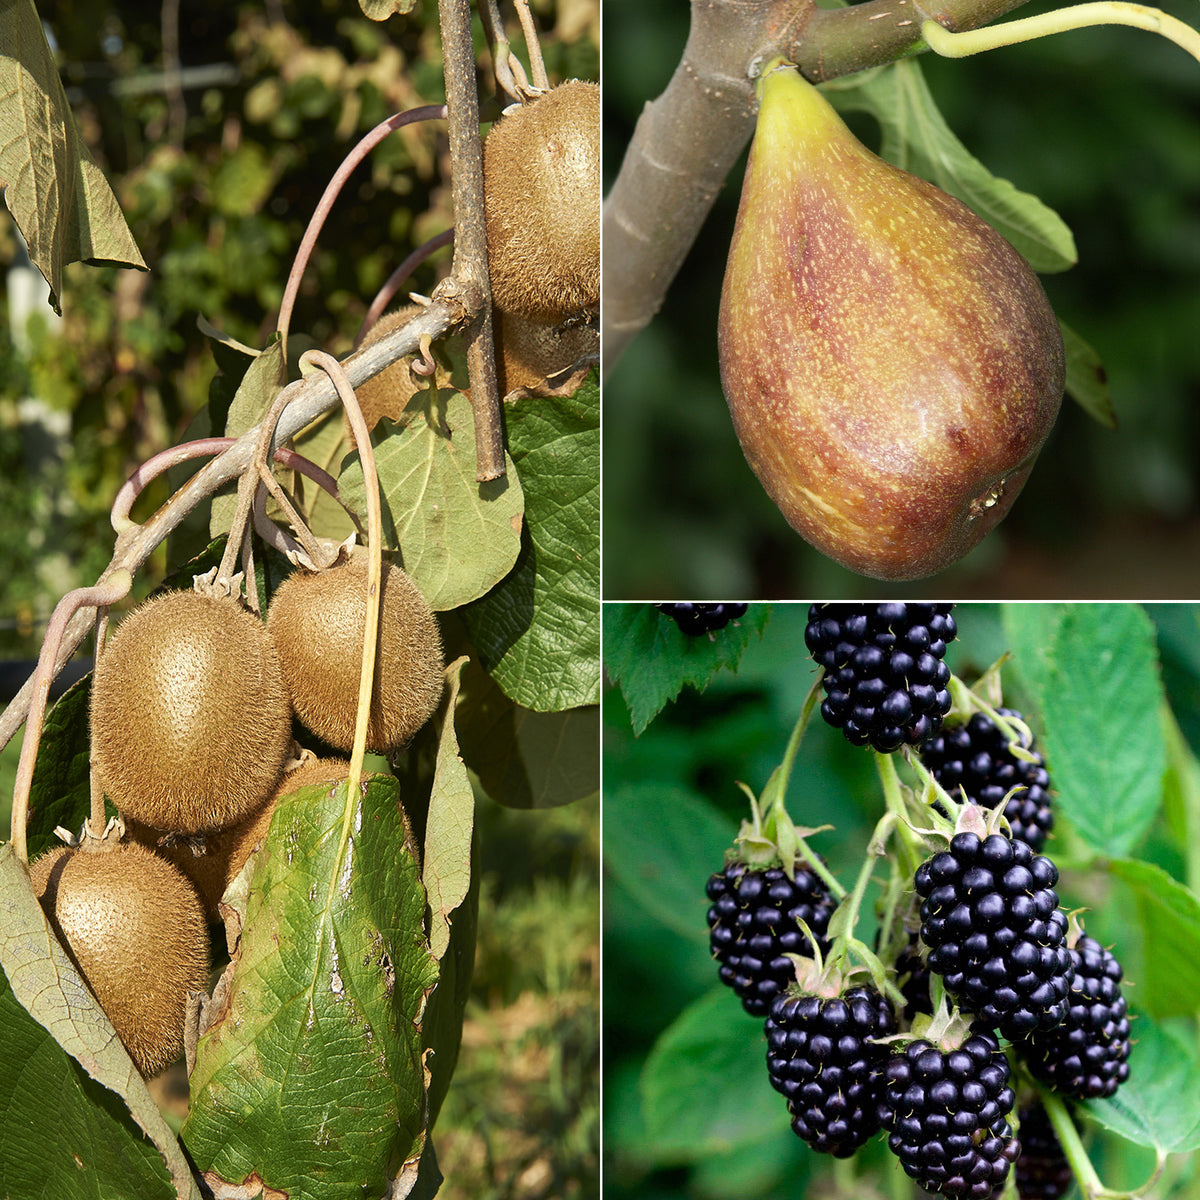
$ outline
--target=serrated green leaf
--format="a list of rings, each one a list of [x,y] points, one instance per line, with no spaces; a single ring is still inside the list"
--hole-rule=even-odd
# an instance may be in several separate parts
[[[691,637],[682,633],[674,621],[651,605],[607,605],[604,610],[604,658],[606,674],[619,686],[629,708],[635,735],[640,734],[664,705],[675,698],[686,684],[702,690],[721,669],[735,669],[756,634],[760,636],[771,613],[768,605],[751,605],[744,616],[711,636]]]
[[[1157,1018],[1195,1014],[1200,993],[1200,902],[1193,893],[1156,864],[1128,859],[1111,862],[1109,870],[1113,877],[1122,881],[1132,892],[1142,926],[1144,943],[1149,949],[1142,970],[1145,977],[1138,980],[1137,997],[1140,1006]]]
[[[62,273],[67,264],[77,261],[147,269],[110,186],[82,139],[32,0],[11,0],[0,7],[0,180],[6,206],[28,244],[30,258],[50,285],[52,307],[61,314]]]
[[[883,138],[880,155],[886,160],[925,179],[954,195],[1007,238],[1037,272],[1058,272],[1073,266],[1078,259],[1073,236],[1061,218],[1038,198],[993,175],[963,145],[946,124],[926,84],[920,62],[906,58],[876,72],[863,73],[848,84],[825,89],[826,97],[840,110],[864,110],[875,116],[882,126]]]
[[[594,374],[570,397],[523,398],[505,408],[509,449],[520,472],[526,495],[526,526],[517,565],[498,587],[464,611],[464,618],[486,669],[510,698],[528,709],[551,713],[599,701],[599,388]]]
[[[512,457],[506,456],[506,477],[482,483],[476,481],[476,455],[473,417],[469,401],[458,392],[428,390],[415,394],[397,423],[381,420],[372,435],[383,506],[385,545],[401,550],[402,566],[435,611],[446,611],[477,599],[504,578],[518,559],[526,501]],[[361,464],[356,452],[346,458],[339,481],[342,498],[366,521],[366,501]]]
[[[1117,429],[1117,419],[1105,370],[1099,354],[1077,331],[1060,321],[1066,356],[1066,370],[1065,391],[1090,416],[1105,428]]]
[[[761,1022],[747,1018],[731,988],[720,987],[691,1004],[661,1035],[645,1061],[641,1079],[642,1104],[649,1146],[658,1162],[689,1162],[765,1138],[788,1123],[788,1113],[780,1097],[771,1089],[765,1069],[765,1047]]]
[[[199,1194],[182,1151],[109,1022],[50,931],[24,868],[18,861],[10,843],[0,847],[0,1026],[5,1048],[0,1067],[0,1194],[12,1200],[22,1197],[148,1197],[181,1195],[198,1200]],[[45,1120],[47,1097],[53,1097],[53,1120]]]
[[[1044,735],[1043,748],[1057,797],[1056,804],[1082,838],[1100,855],[1127,855],[1153,822],[1161,803],[1166,754],[1160,715],[1164,697],[1158,669],[1154,630],[1145,612],[1138,605],[1072,605],[1057,625],[1048,653],[1048,670],[1040,699]]]
[[[1006,604],[1002,610],[1002,622],[1005,634],[1012,653],[1012,669],[1022,677],[1040,707],[1041,699],[1045,692],[1050,670],[1050,649],[1057,634],[1057,630],[1072,606],[1063,604],[1023,604]]]
[[[407,840],[396,780],[375,775],[348,801],[345,785],[308,787],[280,800],[253,874],[245,928],[233,964],[227,1005],[201,1039],[191,1083],[194,1099],[182,1136],[197,1167],[238,1183],[252,1174],[296,1200],[381,1191],[406,1162],[417,1162],[425,1140],[425,1085],[419,1016],[438,973],[424,933],[425,896],[413,847]]]
[[[1200,1068],[1193,1049],[1173,1032],[1139,1013],[1134,1020],[1134,1043],[1130,1054],[1130,1077],[1111,1098],[1082,1104],[1079,1110],[1092,1121],[1137,1144],[1153,1147],[1167,1153],[1187,1153],[1200,1147]]]
[[[732,843],[737,831],[735,825],[689,791],[667,784],[620,787],[604,797],[604,843],[605,869],[622,882],[633,897],[658,920],[682,936],[707,948],[708,940],[706,882],[711,873],[724,869],[724,852]]]

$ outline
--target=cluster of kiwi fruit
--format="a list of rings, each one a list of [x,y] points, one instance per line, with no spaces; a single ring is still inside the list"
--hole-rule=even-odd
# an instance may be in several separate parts
[[[181,1054],[189,993],[204,991],[210,970],[208,923],[219,920],[218,901],[267,832],[277,799],[310,783],[346,778],[350,762],[300,753],[291,733],[293,713],[315,736],[342,753],[352,750],[366,613],[367,563],[352,555],[319,572],[298,569],[276,590],[264,622],[235,599],[190,591],[163,592],[135,609],[121,622],[96,662],[91,691],[91,754],[98,781],[123,818],[126,836],[86,837],[77,845],[55,847],[31,864],[31,881],[54,932],[105,1012],[141,1074],[150,1078]],[[401,749],[431,717],[443,693],[443,653],[436,620],[418,589],[401,569],[385,563],[381,589],[379,637],[366,749],[383,755]]]

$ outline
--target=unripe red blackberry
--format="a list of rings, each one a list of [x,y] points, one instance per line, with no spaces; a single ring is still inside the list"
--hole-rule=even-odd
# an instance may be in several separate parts
[[[1057,1135],[1042,1104],[1038,1103],[1020,1109],[1020,1152],[1015,1165],[1016,1186],[1020,1200],[1061,1200],[1072,1184],[1074,1176]]]
[[[824,670],[822,716],[854,745],[870,745],[880,752],[892,752],[904,744],[917,745],[935,735],[950,707],[949,669],[943,660],[947,645],[958,633],[949,605],[898,602],[871,604],[818,604],[811,606],[804,639],[813,658]]]
[[[960,799],[960,787],[969,800],[987,809],[996,809],[1013,787],[1022,788],[1011,796],[1004,810],[1014,837],[1027,842],[1034,851],[1041,850],[1053,825],[1049,776],[1041,757],[1034,749],[1032,739],[1022,738],[1022,746],[1035,755],[1037,762],[1027,762],[1013,756],[1001,728],[987,714],[975,713],[966,724],[950,730],[944,730],[922,746],[920,752],[923,763],[952,798]],[[1021,713],[1011,709],[999,709],[1001,715],[1021,719]]]
[[[928,967],[942,975],[947,993],[964,1009],[1013,1038],[1058,1024],[1066,1011],[1068,990],[1075,970],[1066,943],[1067,923],[1053,886],[1059,874],[1050,859],[1034,854],[1026,843],[996,834],[983,838],[967,831],[952,838],[949,849],[922,863],[915,875],[915,889],[924,899],[921,909],[921,938],[929,948]]]
[[[889,1058],[884,1071],[885,1085],[880,1110],[881,1123],[889,1132],[888,1144],[908,1175],[929,1191],[966,1200],[991,1200],[1004,1182],[1019,1149],[1006,1118],[1014,1103],[1008,1063],[993,1033],[976,1026],[958,1049],[943,1050],[920,1038]]]
[[[689,636],[698,636],[719,630],[746,613],[748,605],[744,603],[712,603],[670,602],[656,604],[657,608],[674,621],[682,633]]]
[[[765,1025],[768,1073],[772,1086],[786,1098],[794,1132],[814,1149],[841,1157],[850,1156],[881,1128],[879,1110],[883,1081],[882,1069],[890,1054],[886,1046],[871,1040],[894,1033],[897,1027],[891,1003],[872,987],[857,987],[837,997],[821,997],[788,991],[776,997]]]
[[[802,919],[818,939],[823,954],[829,947],[824,935],[836,904],[817,874],[799,863],[791,880],[781,867],[756,868],[734,861],[708,880],[710,948],[719,965],[720,979],[737,993],[747,1014],[765,1017],[774,999],[795,979],[795,966],[786,954],[812,955],[812,946],[797,922]]]
[[[1130,1030],[1126,1001],[1121,990],[1122,968],[1112,953],[1093,938],[1084,934],[1070,951],[1074,971],[1063,1019],[1056,1027],[1038,1031],[1015,1043],[1016,1049],[1033,1074],[1061,1094],[1082,1099],[1110,1097],[1129,1074]]]

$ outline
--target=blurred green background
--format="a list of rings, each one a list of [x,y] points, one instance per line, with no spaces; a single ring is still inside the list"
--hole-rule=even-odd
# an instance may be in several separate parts
[[[988,168],[1056,209],[1075,233],[1080,262],[1065,274],[1041,277],[1057,313],[1100,353],[1109,377],[1120,428],[1105,431],[1067,399],[1055,430],[1010,516],[963,562],[928,580],[887,587],[888,596],[1193,598],[1200,592],[1200,244],[1200,65],[1176,46],[1138,30],[1109,28],[1075,32],[962,60],[920,59],[930,87],[951,129]],[[719,385],[715,332],[720,286],[744,168],[742,156],[655,321],[641,333],[608,378],[605,393],[605,597],[613,598],[727,599],[881,595],[881,585],[843,570],[812,550],[785,523],[743,460]],[[642,106],[666,86],[687,37],[688,5],[605,0],[605,176],[611,182]],[[866,117],[850,122],[869,147],[878,145],[877,125]],[[1171,0],[1162,7],[1195,26],[1196,6]],[[1014,17],[1055,6],[1034,3]]]
[[[750,809],[738,782],[759,794],[783,752],[817,671],[803,643],[807,604],[775,604],[760,639],[755,636],[735,671],[721,670],[703,692],[687,688],[635,738],[621,690],[611,685],[604,694],[604,1155],[606,1200],[817,1200],[834,1195],[883,1200],[871,1185],[887,1179],[887,1200],[912,1200],[914,1187],[895,1167],[882,1138],[873,1139],[853,1165],[840,1164],[837,1179],[847,1191],[832,1192],[834,1159],[812,1153],[789,1129],[784,1103],[754,1064],[762,1061],[761,1025],[745,1015],[732,991],[721,986],[709,950],[704,885]],[[812,844],[847,888],[852,884],[884,802],[872,757],[815,716],[802,741],[788,791],[788,811],[797,825],[835,827],[812,836]],[[670,1132],[651,1133],[643,1116],[645,1069],[660,1037],[683,1011],[703,997],[711,997],[713,1021],[746,1026],[747,1074],[727,1079],[726,1041],[711,1051],[719,1069],[695,1049],[695,1105],[723,1105],[728,1124],[712,1121],[712,1144],[670,1144]],[[1061,814],[1048,850],[1063,869],[1059,890],[1064,910],[1087,905],[1087,931],[1118,950],[1136,1007],[1147,952],[1130,896],[1099,869],[1080,870],[1069,849],[1078,843]],[[1200,608],[1189,605],[1151,605],[1168,699],[1194,752],[1200,751]],[[969,684],[1008,649],[998,604],[958,604],[959,638],[948,647],[947,662]],[[1121,1140],[1087,1135],[1085,1141],[1107,1187],[1134,1187],[1151,1175],[1154,1154]],[[1134,852],[1180,879],[1187,875],[1181,847],[1161,818]],[[1156,1197],[1196,1196],[1200,1155],[1175,1155]],[[666,806],[674,797],[689,816],[668,826],[677,851],[669,865],[661,862],[663,813],[646,807],[651,794]],[[1005,702],[1024,709],[1036,736],[1040,728],[1014,661],[1003,672]],[[736,1125],[739,1103],[749,1109],[762,1100],[777,1119],[753,1141]],[[863,910],[860,937],[869,944],[874,934],[873,889]],[[717,1144],[727,1129],[727,1149]]]

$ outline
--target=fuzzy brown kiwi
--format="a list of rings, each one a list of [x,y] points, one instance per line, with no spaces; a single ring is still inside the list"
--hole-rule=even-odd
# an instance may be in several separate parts
[[[372,429],[382,417],[397,420],[408,402],[426,384],[411,373],[411,366],[417,355],[411,354],[395,362],[357,388],[355,392],[368,429]],[[387,334],[402,327],[410,320],[424,311],[422,306],[414,303],[385,314],[370,329],[364,337],[360,349],[372,344]]]
[[[181,590],[155,597],[131,612],[117,628],[96,665],[91,692],[91,730],[93,754],[107,794],[124,815],[161,830],[197,833],[224,828],[246,817],[272,793],[291,746],[291,724],[287,695],[274,645],[262,621],[235,602]]]
[[[492,296],[496,308],[543,322],[555,322],[599,306],[600,251],[600,92],[598,84],[572,79],[499,119],[484,140],[485,209]]]
[[[308,728],[336,749],[349,752],[353,744],[365,622],[367,565],[365,558],[353,557],[318,573],[297,570],[277,589],[268,612],[267,627],[274,638],[293,709]],[[405,744],[429,719],[440,700],[443,687],[443,655],[437,622],[420,592],[400,568],[385,563],[381,583],[378,649],[366,748],[373,753],[386,753]]]
[[[531,321],[516,314],[497,311],[495,325],[497,348],[497,374],[502,397],[519,389],[536,390],[545,386],[548,377],[565,370],[587,356],[599,353],[599,332],[593,325],[581,324],[566,327]]]
[[[172,864],[137,842],[127,842],[97,852],[58,846],[30,865],[31,883],[54,932],[107,1016],[140,1072],[147,1078],[163,1070],[181,1055],[188,991],[205,989],[209,967],[209,944],[203,908],[194,888]]]

